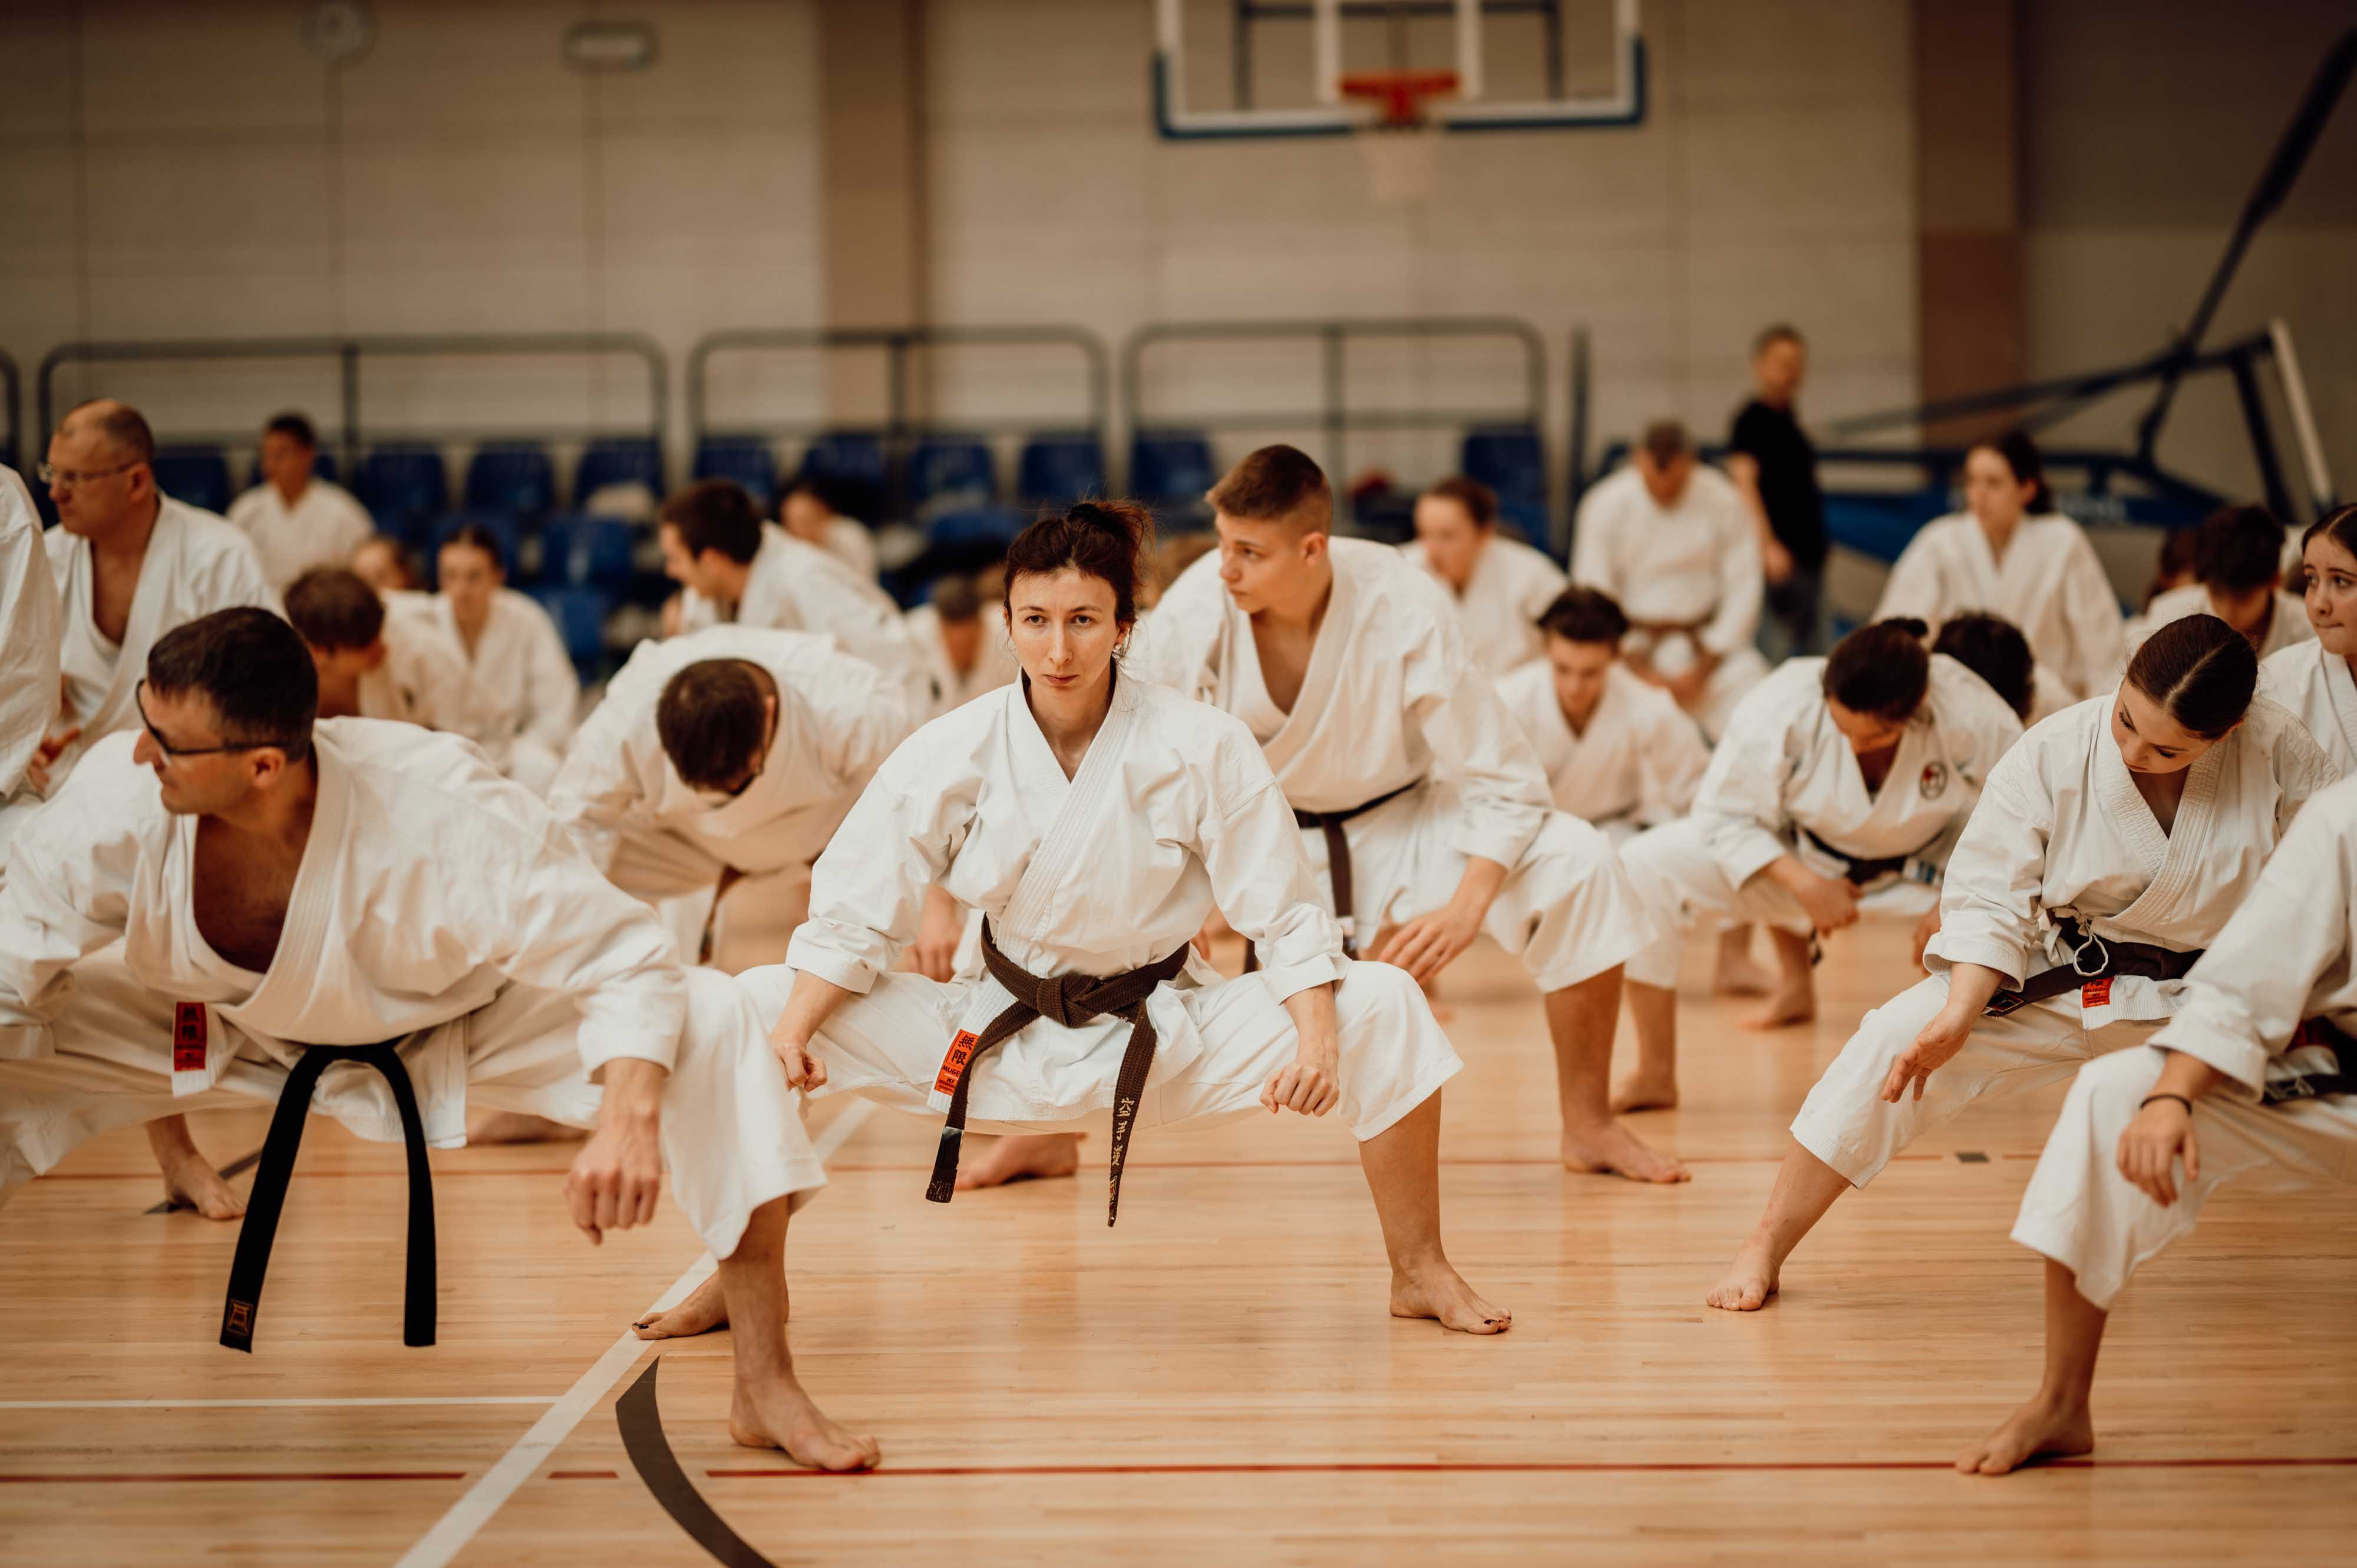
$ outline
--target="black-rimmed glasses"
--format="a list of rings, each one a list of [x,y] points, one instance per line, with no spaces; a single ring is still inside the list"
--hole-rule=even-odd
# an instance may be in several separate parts
[[[168,762],[193,757],[230,754],[274,747],[286,751],[292,756],[299,755],[303,748],[299,744],[274,739],[257,742],[188,747],[177,746],[165,738],[145,714],[144,697],[145,682],[142,679],[135,685],[135,703],[143,725],[151,740]]]

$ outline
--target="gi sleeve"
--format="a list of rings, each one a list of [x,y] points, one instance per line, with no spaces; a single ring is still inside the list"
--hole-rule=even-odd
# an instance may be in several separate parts
[[[1533,843],[1553,805],[1548,784],[1536,755],[1504,706],[1493,684],[1476,666],[1453,614],[1441,603],[1418,615],[1416,606],[1399,605],[1401,618],[1415,616],[1405,685],[1409,722],[1415,726],[1431,756],[1433,776],[1458,788],[1458,806],[1448,833],[1452,848],[1512,868]]]
[[[2357,876],[2352,876],[2349,807],[2337,810],[2320,809],[2295,822],[2244,900],[2188,975],[2174,1016],[2148,1043],[2194,1057],[2226,1075],[2252,1100],[2261,1093],[2269,1058],[2284,1052],[2301,1020],[2324,1009],[2322,998],[2348,992],[2352,907],[2357,908]]]
[[[600,874],[609,873],[619,850],[622,824],[646,811],[644,789],[630,757],[630,746],[639,725],[651,723],[650,703],[640,700],[626,667],[574,738],[550,790],[549,807],[579,850]]]
[[[1928,537],[1930,524],[1908,543],[1894,564],[1872,618],[1877,621],[1898,618],[1920,618],[1936,630],[1945,615],[1946,607],[1934,549]]]
[[[1692,720],[1673,703],[1644,703],[1637,743],[1640,789],[1637,821],[1646,826],[1659,825],[1688,814],[1693,810],[1713,756]]]
[[[1240,722],[1229,721],[1212,760],[1213,789],[1194,845],[1211,884],[1215,902],[1232,928],[1256,945],[1264,981],[1273,997],[1280,1002],[1297,993],[1342,978],[1340,927],[1313,897],[1313,876],[1301,845],[1301,833],[1260,748]]]
[[[1941,929],[1926,950],[1926,966],[1936,974],[1957,963],[1974,963],[1999,971],[2008,987],[2019,987],[2043,951],[2040,925],[2047,854],[2056,818],[2056,805],[2031,748],[2016,746],[1993,769],[1947,863],[1941,903]]]
[[[1757,688],[1738,704],[1698,785],[1693,810],[1706,845],[1732,885],[1738,887],[1792,850],[1789,816],[1783,796],[1795,766],[1790,744],[1792,705],[1786,681],[1774,680]]]
[[[1730,483],[1710,470],[1707,492],[1720,540],[1720,580],[1718,602],[1710,621],[1697,632],[1697,639],[1706,651],[1722,658],[1751,644],[1757,636],[1764,593],[1764,574],[1757,535],[1739,495]],[[1706,476],[1699,469],[1691,483],[1701,482]]]
[[[0,467],[0,646],[7,649],[8,675],[0,683],[0,800],[5,800],[23,781],[25,771],[55,715],[60,696],[59,657],[62,631],[59,598],[43,540],[42,529],[28,491],[12,471]]]
[[[78,768],[50,801],[26,815],[9,843],[5,880],[0,884],[0,1059],[24,1059],[50,1054],[49,1024],[72,993],[71,965],[124,935],[141,852],[139,826],[114,793],[101,787],[116,769],[102,755],[97,765]],[[128,739],[117,742],[127,755]]]
[[[1600,484],[1591,488],[1579,505],[1576,515],[1569,579],[1578,585],[1596,588],[1619,599],[1624,596],[1618,580],[1612,549],[1615,521],[1609,510],[1615,493],[1612,488]]]
[[[2339,770],[2296,716],[2280,726],[2274,747],[2273,768],[2278,786],[2276,822],[2277,835],[2286,835],[2306,802],[2336,781]]]
[[[494,943],[492,966],[513,982],[569,995],[582,1011],[576,1047],[593,1081],[616,1058],[647,1059],[669,1070],[675,1063],[685,1016],[687,983],[672,939],[651,908],[612,885],[566,842],[561,829],[552,822],[536,854],[518,855],[509,900],[496,929],[483,935]]]
[[[284,617],[283,602],[267,581],[257,546],[242,532],[222,540],[221,548],[209,550],[192,575],[197,584],[192,602],[205,606],[210,611],[241,607],[260,607]],[[211,524],[208,527],[218,531],[221,524]]]
[[[984,775],[979,766],[947,766],[926,755],[938,726],[930,726],[895,749],[875,774],[813,868],[808,919],[791,937],[785,962],[856,993],[866,994],[919,932],[925,891],[945,876],[974,820]]]

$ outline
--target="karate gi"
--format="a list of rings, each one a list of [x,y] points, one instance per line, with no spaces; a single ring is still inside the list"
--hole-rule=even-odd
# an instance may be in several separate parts
[[[2022,518],[2000,564],[1993,554],[1986,531],[1969,512],[1948,515],[1923,525],[1895,563],[1875,619],[1904,617],[1923,619],[1934,635],[1947,619],[1973,611],[1993,614],[2011,622],[2025,635],[2038,667],[2041,689],[2051,680],[2055,702],[2063,706],[2114,687],[2126,658],[2125,630],[2118,602],[2090,542],[2075,521],[2050,511]]]
[[[912,728],[900,686],[822,635],[729,626],[640,644],[577,733],[550,793],[550,806],[595,865],[623,889],[656,907],[689,959],[696,957],[724,870],[764,880],[737,897],[800,897],[813,865],[878,765]],[[655,716],[663,688],[679,670],[705,660],[742,660],[762,669],[777,682],[780,706],[775,737],[759,775],[741,795],[715,803],[683,782],[662,747]]]
[[[1737,703],[1768,671],[1755,647],[1765,583],[1756,533],[1739,492],[1717,470],[1697,464],[1674,505],[1665,509],[1654,501],[1634,467],[1620,469],[1592,487],[1578,506],[1570,575],[1573,582],[1613,596],[1633,625],[1628,646],[1664,675],[1676,675],[1695,663],[1696,647],[1719,660],[1692,712],[1710,740],[1721,736]]]
[[[220,517],[163,497],[145,554],[122,644],[109,642],[93,619],[93,556],[88,542],[60,528],[51,531],[46,542],[64,618],[60,659],[68,708],[54,723],[81,725],[83,736],[51,767],[52,789],[97,739],[141,725],[135,695],[154,641],[184,623],[221,609],[253,606],[283,614],[283,606],[266,580],[252,542]]]
[[[1583,734],[1574,736],[1564,714],[1549,666],[1542,660],[1526,664],[1497,682],[1501,700],[1534,751],[1547,777],[1555,806],[1600,828],[1616,846],[1622,846],[1640,831],[1683,816],[1691,809],[1711,756],[1696,725],[1668,694],[1616,662],[1609,668],[1600,697]]]
[[[416,608],[467,658],[473,681],[492,707],[497,745],[487,745],[508,775],[544,798],[551,788],[573,734],[580,696],[579,678],[552,620],[534,599],[511,588],[496,591],[476,646],[468,656],[448,599],[441,595],[415,596]]]
[[[1737,922],[1759,921],[1801,936],[1813,928],[1797,897],[1760,873],[1786,854],[1822,875],[1848,877],[1876,889],[1935,883],[1995,765],[2023,735],[2015,714],[1980,678],[1946,655],[1932,655],[1925,701],[1906,726],[1880,790],[1868,792],[1856,755],[1833,720],[1823,690],[1824,658],[1793,659],[1782,665],[1739,705],[1705,774],[1691,816],[1647,832],[1623,847],[1623,864],[1662,936],[1627,965],[1630,981],[1667,989],[1677,983],[1684,928],[1705,913]],[[1904,865],[1865,875],[1850,863],[1890,861]]]
[[[1522,542],[1493,533],[1477,553],[1472,572],[1461,593],[1442,579],[1433,568],[1420,542],[1401,547],[1408,563],[1431,576],[1451,601],[1477,666],[1493,680],[1544,654],[1544,638],[1536,622],[1569,581],[1560,568],[1544,553]]]
[[[2258,880],[2260,869],[2305,801],[2334,780],[2331,766],[2293,714],[2261,697],[2241,724],[2192,764],[2172,830],[2165,834],[2133,781],[2108,729],[2115,694],[2105,693],[2033,728],[1994,770],[1948,864],[1940,930],[1925,953],[1931,975],[1869,1014],[1807,1098],[1791,1130],[1798,1143],[1858,1187],[1922,1132],[1943,1123],[1985,1094],[2016,1093],[2069,1079],[2087,1058],[2144,1041],[2176,1011],[2184,982],[2117,975],[1979,1019],[1963,1050],[1932,1073],[1921,1097],[1893,1105],[1878,1099],[1890,1067],[1946,1003],[1949,967],[1965,961],[1999,970],[2008,989],[2074,958],[2055,917],[2069,914],[2104,941],[2127,940],[2184,953],[2208,948]]]
[[[903,683],[910,715],[930,712],[933,699],[931,680],[897,604],[872,580],[850,571],[836,557],[772,525],[764,525],[762,542],[753,559],[744,595],[730,617],[723,617],[723,607],[691,589],[683,593],[680,630],[690,632],[726,622],[747,628],[805,631],[834,636],[846,651]]]
[[[905,618],[910,639],[919,650],[930,682],[931,703],[926,717],[936,717],[1016,680],[1021,671],[1002,612],[998,606],[984,606],[979,651],[973,668],[962,673],[952,665],[943,644],[939,612],[927,604],[908,611]]]
[[[252,539],[262,560],[264,575],[274,592],[281,593],[305,572],[315,567],[348,567],[356,551],[376,532],[372,520],[353,496],[336,484],[313,476],[290,508],[274,483],[264,482],[238,496],[228,510],[227,520]]]
[[[42,525],[31,495],[15,471],[0,465],[0,649],[5,649],[5,678],[0,680],[0,880],[5,880],[8,843],[16,823],[41,802],[26,779],[26,770],[55,718],[59,700],[60,608],[44,543]]]
[[[2343,781],[2311,800],[2239,908],[2184,982],[2175,1015],[2148,1043],[2199,1058],[2226,1075],[2227,1082],[2195,1102],[2192,1131],[2199,1148],[2200,1177],[2190,1181],[2179,1163],[2176,1203],[2164,1208],[2119,1174],[2115,1162],[2120,1136],[2157,1086],[2165,1062],[2161,1048],[2127,1050],[2086,1064],[2080,1070],[2030,1179],[2012,1237],[2074,1272],[2080,1294],[2107,1309],[2136,1267],[2193,1228],[2203,1205],[2224,1183],[2250,1177],[2271,1188],[2357,1179],[2357,1095],[2301,1096],[2292,1080],[2335,1070],[2332,1054],[2293,1038],[2302,1020],[2322,1016],[2348,1033],[2357,1026],[2357,781]],[[2291,1097],[2263,1105],[2268,1088]],[[2357,1053],[2350,1053],[2341,1070],[2357,1070]]]
[[[861,521],[838,515],[829,520],[820,547],[866,582],[875,583],[879,575],[878,555],[874,532]]]
[[[2357,777],[2357,688],[2347,659],[2326,651],[2320,642],[2312,639],[2279,650],[2261,661],[2258,693],[2297,714],[2341,777]]]
[[[632,1057],[669,1068],[661,1125],[672,1193],[716,1256],[732,1253],[753,1208],[824,1181],[788,1091],[741,995],[721,975],[683,973],[658,923],[582,860],[539,801],[491,771],[471,746],[402,726],[348,718],[317,724],[318,800],[276,953],[264,973],[240,969],[215,954],[196,928],[192,886],[199,820],[165,811],[155,774],[132,760],[133,736],[105,739],[19,841],[14,874],[0,895],[0,1194],[54,1165],[88,1136],[181,1112],[274,1098],[304,1047],[398,1040],[432,1144],[461,1146],[469,1099],[584,1127],[595,1123],[605,1066]],[[350,1061],[328,1068],[312,1104],[366,1139],[399,1143],[401,1129],[391,1090],[377,1074]]]
[[[1446,596],[1391,549],[1364,540],[1332,540],[1333,586],[1299,694],[1289,715],[1276,709],[1266,690],[1249,618],[1229,598],[1215,554],[1192,565],[1166,594],[1130,662],[1136,674],[1200,698],[1244,720],[1297,811],[1340,812],[1400,791],[1342,826],[1352,862],[1353,908],[1338,913],[1353,947],[1447,904],[1472,854],[1500,863],[1510,872],[1482,926],[1551,993],[1617,967],[1653,934],[1607,839],[1594,827],[1553,807],[1544,773],[1491,683],[1474,663]],[[1327,837],[1311,826],[1301,833],[1320,898],[1331,903]]]
[[[2197,583],[2166,592],[2156,597],[2142,615],[2130,621],[2126,633],[2126,653],[2129,658],[2152,632],[2175,620],[2195,614],[2219,614],[2206,586]],[[2275,594],[2266,635],[2256,651],[2262,662],[2288,648],[2314,641],[2317,636],[2307,618],[2302,598],[2280,592]]]
[[[479,681],[459,640],[435,618],[428,595],[389,595],[382,636],[386,657],[356,682],[359,716],[404,723],[463,736],[482,746],[496,767],[504,764],[508,729],[504,712],[492,693]]]
[[[1160,1040],[1135,1124],[1229,1119],[1257,1112],[1263,1085],[1299,1052],[1286,997],[1338,979],[1340,1117],[1361,1141],[1376,1136],[1426,1100],[1462,1066],[1412,981],[1397,968],[1343,961],[1335,923],[1318,904],[1289,810],[1252,736],[1232,718],[1119,672],[1109,711],[1073,778],[1066,779],[1017,683],[985,695],[924,726],[885,762],[814,870],[810,920],[794,934],[786,963],[739,975],[765,1023],[775,1022],[799,970],[857,993],[833,1014],[812,1046],[829,1076],[818,1096],[856,1091],[917,1113],[948,1109],[935,1084],[957,1033],[979,1034],[1012,998],[988,975],[942,983],[891,969],[898,952],[917,935],[924,891],[935,883],[988,917],[1000,950],[1031,975],[1115,975],[1154,963],[1187,945],[1215,906],[1265,956],[1261,972],[1225,981],[1196,954],[1145,1004]],[[972,1065],[972,1122],[1011,1131],[1063,1131],[1082,1119],[1107,1122],[1130,1025],[1120,1017],[1100,1017],[1074,1029],[1039,1019]]]

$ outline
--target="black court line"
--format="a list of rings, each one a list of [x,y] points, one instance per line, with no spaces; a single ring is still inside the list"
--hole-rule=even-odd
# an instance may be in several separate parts
[[[657,1502],[687,1534],[726,1568],[777,1568],[776,1564],[735,1532],[703,1498],[678,1461],[662,1430],[655,1387],[662,1359],[659,1355],[616,1403],[616,1421],[630,1459]]]
[[[220,1167],[220,1174],[225,1180],[239,1175],[254,1166],[261,1158],[262,1151],[257,1149]],[[193,1205],[175,1200],[167,1200],[143,1211],[149,1216],[193,1209]]]

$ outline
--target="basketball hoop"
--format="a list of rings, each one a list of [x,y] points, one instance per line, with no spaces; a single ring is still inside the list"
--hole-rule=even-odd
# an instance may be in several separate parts
[[[1460,79],[1456,71],[1388,71],[1344,75],[1339,84],[1343,96],[1371,102],[1376,113],[1355,134],[1367,162],[1372,196],[1378,207],[1411,204],[1428,200],[1436,187],[1441,127],[1428,113],[1428,101],[1457,92]]]

